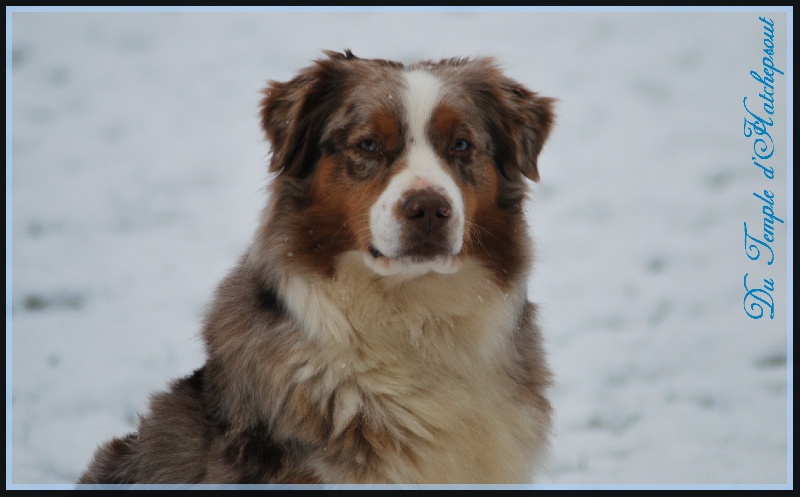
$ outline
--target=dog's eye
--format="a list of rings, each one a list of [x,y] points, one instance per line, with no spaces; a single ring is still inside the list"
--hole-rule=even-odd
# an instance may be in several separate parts
[[[461,152],[465,151],[470,148],[470,143],[466,140],[462,139],[458,139],[454,142],[453,146],[453,150],[457,152]]]
[[[359,148],[364,151],[369,152],[376,152],[378,149],[378,145],[376,141],[371,139],[367,139],[359,142]]]

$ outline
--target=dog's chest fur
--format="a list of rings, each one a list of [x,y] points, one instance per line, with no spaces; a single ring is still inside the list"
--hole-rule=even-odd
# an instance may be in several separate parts
[[[308,463],[324,481],[355,482],[526,482],[535,456],[530,449],[543,439],[547,419],[536,410],[517,381],[519,360],[515,355],[514,331],[522,325],[518,292],[504,292],[490,280],[490,274],[474,264],[455,275],[437,275],[405,282],[378,278],[354,257],[344,256],[334,279],[287,280],[281,288],[289,312],[296,320],[309,344],[296,343],[292,362],[297,365],[285,388],[304,395],[289,397],[286,403],[319,410],[319,422],[326,426],[328,443],[314,446]],[[291,408],[284,423],[292,426],[294,415]]]

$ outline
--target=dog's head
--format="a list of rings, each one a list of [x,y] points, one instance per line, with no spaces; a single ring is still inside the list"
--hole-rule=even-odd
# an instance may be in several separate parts
[[[366,264],[380,275],[457,272],[467,257],[477,257],[498,275],[525,267],[527,242],[521,210],[526,189],[523,177],[538,181],[537,157],[553,123],[552,99],[541,97],[501,73],[492,59],[451,59],[405,65],[387,60],[361,59],[348,52],[331,52],[287,83],[270,82],[262,103],[262,124],[272,145],[271,170],[277,175],[273,189],[272,225],[286,235],[287,253],[311,266],[330,270],[336,257],[345,252],[360,251]]]

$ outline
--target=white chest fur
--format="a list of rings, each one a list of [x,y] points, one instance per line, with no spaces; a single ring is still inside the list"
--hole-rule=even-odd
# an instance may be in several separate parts
[[[513,378],[516,358],[512,339],[525,298],[522,292],[504,292],[479,265],[467,262],[462,270],[453,275],[432,274],[406,281],[378,276],[364,266],[360,254],[346,254],[340,259],[338,276],[329,280],[286,280],[282,288],[290,311],[322,352],[297,371],[295,382],[306,382],[316,399],[326,399],[332,407],[332,439],[340,435],[357,415],[375,426],[385,444],[367,460],[345,462],[320,456],[316,468],[330,479],[346,481],[454,483],[476,482],[517,483],[530,480],[530,469],[545,433],[546,417],[527,402]]]

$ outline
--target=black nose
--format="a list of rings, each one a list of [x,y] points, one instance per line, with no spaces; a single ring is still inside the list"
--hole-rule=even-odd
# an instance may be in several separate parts
[[[450,204],[443,196],[436,193],[425,192],[412,195],[407,198],[403,206],[403,212],[407,220],[414,224],[424,233],[428,235],[435,234],[447,223],[452,214],[452,210]]]

